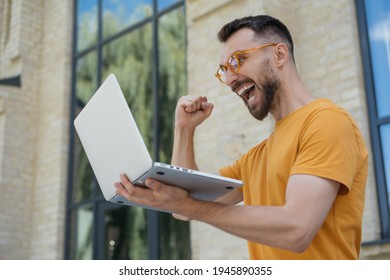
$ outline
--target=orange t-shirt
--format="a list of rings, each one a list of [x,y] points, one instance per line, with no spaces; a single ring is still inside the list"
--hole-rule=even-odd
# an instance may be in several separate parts
[[[285,204],[286,189],[289,178],[292,174],[307,174],[331,179],[341,183],[340,191],[326,219],[310,245],[304,253],[296,253],[263,245],[248,241],[249,254],[251,259],[358,259],[360,250],[362,219],[365,196],[365,188],[368,170],[368,154],[361,133],[348,113],[328,100],[324,99],[318,99],[295,111],[276,123],[274,131],[269,138],[253,148],[232,165],[222,168],[219,172],[224,176],[242,180],[244,184],[243,190],[244,204],[249,205],[280,206]]]

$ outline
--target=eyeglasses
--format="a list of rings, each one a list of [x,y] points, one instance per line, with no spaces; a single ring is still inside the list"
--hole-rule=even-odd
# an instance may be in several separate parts
[[[218,69],[215,75],[215,77],[219,79],[223,84],[226,84],[226,74],[229,69],[232,73],[237,73],[242,65],[246,58],[241,56],[243,54],[251,52],[265,47],[271,46],[275,46],[278,44],[274,43],[268,43],[249,49],[235,52],[228,58],[225,65],[221,65]]]

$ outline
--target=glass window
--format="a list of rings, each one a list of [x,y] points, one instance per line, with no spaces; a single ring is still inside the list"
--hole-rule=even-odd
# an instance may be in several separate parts
[[[103,0],[103,36],[106,37],[115,34],[132,25],[152,15],[152,10],[153,0]]]
[[[85,199],[91,198],[94,190],[94,174],[77,135],[74,139],[74,148],[73,181],[74,186],[72,194],[72,202],[77,203]],[[93,51],[76,61],[76,81],[75,79],[76,86],[76,116],[79,112],[91,97],[97,85],[97,52]]]
[[[153,147],[152,143],[153,139],[153,85],[150,81],[152,74],[152,69],[153,65],[152,58],[152,24],[147,24],[141,28],[133,31],[128,34],[117,39],[110,44],[103,47],[103,77],[107,77],[111,73],[115,73],[127,101],[150,153],[153,154]]]
[[[174,111],[178,96],[186,94],[185,57],[185,26],[184,1],[164,0],[75,0],[76,13],[74,25],[76,38],[73,61],[73,91],[71,124],[101,83],[110,73],[114,73],[121,84],[122,90],[136,120],[152,158],[170,163],[173,140]],[[158,213],[140,208],[124,206],[106,202],[103,197],[85,153],[72,124],[71,131],[71,147],[69,175],[70,181],[67,201],[68,219],[66,234],[65,259],[190,259],[189,224],[175,219],[169,214]]]
[[[144,209],[137,207],[122,207],[110,209],[104,212],[104,254],[103,259],[114,260],[125,259],[140,260],[148,258],[147,233],[146,212]]]
[[[76,65],[77,65],[76,70],[76,95],[78,106],[83,107],[91,97],[94,92],[96,88],[97,82],[97,52],[93,51],[84,56],[77,60]]]
[[[380,133],[382,146],[385,175],[386,183],[387,186],[390,186],[390,123],[380,127]],[[390,188],[387,193],[388,193],[388,201],[390,205]]]
[[[159,24],[159,39],[158,43],[159,47],[159,109],[160,145],[159,160],[163,162],[170,162],[172,153],[172,139],[175,105],[177,100],[186,90],[186,76],[182,73],[186,73],[185,64],[185,27],[182,23],[184,22],[184,11],[181,7],[161,17]],[[191,259],[190,253],[189,230],[188,223],[179,221],[172,218],[170,214],[161,213],[160,217],[161,229],[161,259]],[[175,250],[175,248],[181,248],[181,250]]]
[[[92,46],[97,43],[98,35],[97,37],[98,25],[98,0],[85,0],[81,1],[77,1],[77,50],[82,50]]]
[[[185,28],[182,22],[184,22],[184,13],[183,9],[178,9],[163,16],[160,21],[159,28],[159,58],[160,62],[159,67],[159,100],[160,112],[159,121],[162,128],[160,136],[160,144],[162,148],[159,155],[159,160],[163,162],[170,162],[172,150],[171,138],[173,133],[172,128],[172,124],[174,120],[174,111],[176,107],[171,104],[176,104],[178,97],[182,95],[186,90],[186,77],[184,73],[186,73],[185,64]]]
[[[375,90],[376,102],[378,113],[378,117],[390,116],[390,96],[389,92],[390,88],[390,1],[384,0],[379,0],[377,1],[366,1],[367,5],[367,20],[371,54],[373,73],[375,85]]]
[[[172,5],[178,3],[176,2],[181,2],[177,0],[159,0],[157,1],[158,3],[158,9],[161,10],[165,9]]]
[[[390,239],[390,164],[390,151],[389,147],[390,139],[390,52],[390,2],[387,0],[378,0],[374,1],[364,0],[356,0],[357,12],[360,31],[360,38],[365,78],[366,91],[370,125],[371,139],[374,163],[380,214],[381,220],[381,239]]]
[[[72,203],[78,203],[84,200],[92,197],[94,189],[95,184],[94,183],[94,175],[92,169],[78,137],[75,137],[74,142],[75,140],[74,153],[75,157],[73,167],[73,182],[74,188],[72,194]]]
[[[72,236],[71,240],[73,244],[71,242],[72,254],[72,258],[81,260],[86,259],[92,259],[93,249],[92,240],[93,242],[93,211],[91,205],[86,207],[81,207],[76,211],[73,212],[71,221],[74,226],[72,232]]]

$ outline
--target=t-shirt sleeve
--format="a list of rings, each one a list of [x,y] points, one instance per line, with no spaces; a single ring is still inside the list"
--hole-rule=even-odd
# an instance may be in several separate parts
[[[342,111],[328,109],[318,113],[306,123],[299,140],[298,155],[290,174],[309,174],[341,182],[342,186],[339,193],[344,194],[348,193],[352,185],[354,177],[360,163],[361,155],[358,138],[358,130],[350,117]]]
[[[232,165],[226,166],[221,168],[219,171],[219,172],[222,176],[231,178],[235,179],[239,179],[241,178],[240,173],[240,168],[237,166],[239,165],[238,161]]]
[[[240,160],[237,160],[234,164],[227,166],[224,167],[219,170],[219,172],[222,176],[234,179],[241,180],[242,180],[242,177],[240,165]],[[242,187],[238,189],[242,191],[243,189],[243,187]]]

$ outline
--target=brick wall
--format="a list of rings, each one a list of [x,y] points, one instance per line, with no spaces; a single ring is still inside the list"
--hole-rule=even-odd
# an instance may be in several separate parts
[[[0,96],[2,108],[0,115],[0,162],[1,166],[0,189],[2,200],[0,204],[0,259],[58,259],[63,257],[63,238],[65,214],[66,177],[69,117],[68,113],[70,86],[70,62],[72,15],[72,1],[46,1],[42,0],[30,1],[2,1],[3,6],[11,4],[8,15],[6,7],[2,6],[0,12],[10,18],[9,32],[2,28],[0,46],[0,78],[21,74],[22,80],[22,88],[0,87]],[[9,36],[6,41],[4,35],[8,32]]]
[[[217,1],[193,0],[187,2],[188,40],[188,88],[189,94],[205,95],[215,103],[215,108],[211,117],[196,132],[196,154],[200,169],[211,172],[217,172],[219,167],[232,162],[254,145],[269,135],[273,128],[273,122],[271,116],[261,123],[252,118],[240,100],[213,77],[219,63],[221,46],[216,39],[216,34],[221,26],[232,19],[248,15],[267,14],[280,19],[290,28],[295,44],[295,56],[298,68],[305,83],[314,96],[329,98],[348,110],[357,121],[364,135],[368,147],[370,147],[367,114],[357,27],[354,1],[350,0],[331,1],[283,0],[278,1],[244,0],[221,0]],[[246,249],[245,242],[201,223],[192,223],[192,246],[195,259],[217,259],[246,258]],[[371,161],[367,189],[366,205],[363,222],[363,241],[377,240],[380,236],[380,231],[373,166]],[[379,252],[384,255],[390,251],[383,246],[371,248],[363,248],[362,258],[372,258]],[[205,235],[209,238],[198,238]]]
[[[43,258],[54,259],[63,258],[63,237],[65,222],[66,185],[67,171],[67,163],[69,140],[69,116],[71,81],[71,73],[70,69],[71,61],[72,24],[73,12],[72,1],[44,1],[44,15],[45,21],[43,27],[41,60],[42,66],[40,76],[40,100],[38,108],[39,113],[37,126],[38,139],[36,146],[37,155],[35,165],[35,195],[33,217],[34,225],[32,233],[33,241],[31,245],[31,258]],[[45,252],[41,252],[44,245],[49,249]]]

